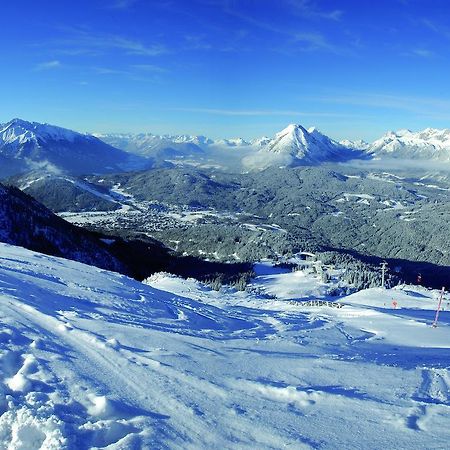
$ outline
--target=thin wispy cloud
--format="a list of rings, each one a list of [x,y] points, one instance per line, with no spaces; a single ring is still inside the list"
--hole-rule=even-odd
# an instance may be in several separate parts
[[[157,66],[143,64],[141,65],[131,65],[124,68],[102,67],[103,66],[92,67],[90,70],[97,75],[102,76],[115,76],[124,77],[130,80],[144,82],[157,82],[161,81],[161,74],[169,72],[165,69]]]
[[[184,48],[187,50],[211,50],[213,47],[211,43],[207,38],[205,35],[197,35],[191,34],[189,35],[185,35],[184,38],[185,43],[184,44]]]
[[[450,99],[446,99],[430,97],[405,96],[377,93],[354,93],[349,92],[339,96],[325,96],[310,98],[312,100],[324,103],[329,103],[358,106],[391,110],[402,111],[415,114],[419,116],[437,119],[450,119]]]
[[[139,0],[116,0],[107,6],[111,9],[127,9],[135,5]]]
[[[42,71],[58,69],[59,68],[63,66],[59,60],[51,60],[53,61],[48,61],[37,64],[34,68],[35,71]]]
[[[151,73],[167,73],[168,69],[156,65],[150,64],[136,64],[130,66],[131,68],[136,70],[139,71]]]
[[[447,38],[445,39],[450,39],[450,29],[435,22],[429,19],[423,19],[422,23],[427,28],[442,37]]]
[[[308,51],[325,50],[334,53],[341,53],[342,49],[330,43],[325,37],[325,36],[319,33],[299,33],[294,35],[294,42],[302,44],[301,50]]]
[[[91,30],[82,28],[64,28],[61,30],[67,33],[67,37],[58,40],[53,44],[63,53],[71,52],[75,55],[87,54],[95,55],[118,50],[128,55],[147,56],[152,57],[161,55],[169,52],[168,48],[164,45],[160,43],[145,43],[139,40],[133,39],[116,34],[104,33],[95,32]]]
[[[336,21],[340,19],[344,12],[338,9],[326,9],[321,7],[318,1],[314,0],[279,0],[280,5],[281,4],[291,12],[301,17],[309,19],[323,19]],[[231,13],[236,11],[236,6],[239,6],[239,2],[230,0],[198,0],[204,4],[219,7],[225,12]],[[264,6],[264,0],[259,0],[262,9]]]
[[[204,108],[200,108],[190,107],[185,108],[179,107],[181,108],[171,108],[168,110],[173,111],[195,113],[210,114],[226,116],[290,116],[319,117],[354,117],[350,114],[319,112],[311,112],[292,110],[244,110],[226,109]]]
[[[94,67],[93,70],[96,74],[101,75],[127,75],[131,74],[128,71],[117,69],[106,67]]]
[[[153,44],[147,45],[139,41],[116,35],[93,35],[84,33],[83,37],[84,43],[92,47],[105,49],[109,48],[122,50],[128,54],[132,55],[149,56],[157,56],[168,52],[167,51],[166,47],[160,44]]]
[[[321,9],[317,3],[317,2],[310,0],[286,0],[287,5],[291,8],[294,13],[300,16],[305,18],[318,19],[324,19],[336,21],[340,20],[343,14],[343,11],[338,9],[328,10]]]
[[[436,56],[435,52],[432,51],[424,48],[415,48],[417,49],[413,49],[410,53],[415,56],[418,56],[424,58],[431,58]]]
[[[285,41],[282,46],[274,47],[274,50],[281,53],[292,53],[298,51],[322,51],[341,55],[352,54],[351,48],[351,44],[345,47],[331,43],[324,34],[316,31],[311,31],[299,32],[288,27],[281,27],[265,21],[258,19],[253,16],[229,9],[227,12],[231,15],[253,26],[272,33],[285,37]]]

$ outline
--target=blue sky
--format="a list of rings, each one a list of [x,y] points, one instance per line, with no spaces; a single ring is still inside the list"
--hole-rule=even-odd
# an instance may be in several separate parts
[[[119,132],[189,133],[220,137],[272,135],[291,122],[316,127],[332,137],[373,140],[390,129],[450,128],[450,3],[446,0],[334,0],[101,0],[53,1],[17,0],[2,3],[2,61],[0,73],[1,97],[0,123],[15,117],[56,124],[81,131]]]

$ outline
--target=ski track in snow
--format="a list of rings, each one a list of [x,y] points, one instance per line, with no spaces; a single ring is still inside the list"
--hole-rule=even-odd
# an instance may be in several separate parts
[[[146,285],[114,273],[0,244],[0,449],[120,449],[161,448],[166,449],[387,448],[446,448],[450,434],[450,375],[445,364],[450,354],[448,312],[442,312],[442,323],[436,330],[426,324],[427,314],[432,318],[436,298],[426,292],[366,290],[341,300],[346,304],[342,309],[300,306],[289,302],[291,298],[310,299],[312,295],[323,295],[324,289],[318,279],[266,269],[253,283],[272,296],[227,291],[213,292],[196,282],[165,275],[153,276]],[[403,309],[393,310],[388,306],[393,295]]]

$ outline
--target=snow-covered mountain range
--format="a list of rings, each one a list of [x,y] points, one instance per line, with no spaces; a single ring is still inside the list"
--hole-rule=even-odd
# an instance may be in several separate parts
[[[164,167],[168,165],[187,165],[205,167],[239,167],[246,169],[260,169],[272,166],[290,167],[300,165],[317,165],[328,162],[343,162],[355,159],[400,159],[450,163],[450,129],[441,130],[428,128],[420,132],[412,132],[408,130],[391,131],[372,143],[344,140],[337,142],[314,128],[307,129],[297,124],[291,124],[271,138],[263,137],[247,141],[241,138],[223,139],[211,139],[205,136],[177,135],[158,135],[149,133],[131,134],[104,134],[88,135],[51,125],[15,119],[0,126],[0,176],[5,176],[33,169],[38,169],[75,174],[116,172],[153,167]]]
[[[380,158],[384,157],[408,159],[429,160],[445,162],[450,162],[450,129],[440,129],[428,128],[419,132],[413,132],[409,130],[400,130],[396,132],[390,131],[369,146],[369,150],[375,156]]]
[[[150,133],[141,133],[135,134],[127,133],[121,134],[117,133],[105,134],[95,134],[94,136],[115,147],[144,156],[153,156],[162,150],[169,148],[187,153],[200,152],[212,147],[245,147],[253,144],[241,138],[223,139],[214,140],[201,135],[158,135]]]
[[[450,129],[437,130],[429,128],[420,132],[412,132],[408,130],[392,131],[371,143],[360,140],[343,140],[339,142],[332,139],[313,127],[307,129],[298,124],[291,124],[271,138],[266,136],[248,141],[240,138],[214,140],[203,136],[139,134],[101,134],[95,135],[111,145],[142,156],[151,156],[157,158],[182,157],[186,158],[205,157],[218,150],[228,151],[235,150],[235,157],[242,157],[245,167],[261,168],[272,166],[316,165],[324,162],[345,161],[353,159],[392,158],[400,159],[450,162]]]
[[[63,128],[51,125],[25,121],[20,119],[14,119],[5,124],[0,124],[0,155],[4,161],[2,174],[10,174],[31,169],[43,169],[51,171],[62,171],[76,174],[96,172],[100,173],[126,170],[135,167],[144,167],[146,162],[135,156],[107,144],[94,136],[83,134]]]
[[[367,142],[363,140],[356,140],[352,141],[352,140],[345,139],[345,140],[338,141],[341,145],[347,148],[359,150],[368,150],[370,146],[371,145]]]

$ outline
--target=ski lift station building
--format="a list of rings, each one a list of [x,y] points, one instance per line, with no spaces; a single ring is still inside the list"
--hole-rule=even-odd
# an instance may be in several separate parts
[[[299,260],[304,261],[310,262],[314,262],[317,261],[317,257],[315,254],[308,252],[300,252],[298,255]]]

